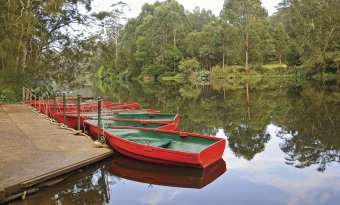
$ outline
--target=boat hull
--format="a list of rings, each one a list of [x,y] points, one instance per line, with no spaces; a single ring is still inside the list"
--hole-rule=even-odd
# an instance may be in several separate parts
[[[54,110],[55,108],[56,112],[62,112],[64,108],[63,104],[59,102],[58,101],[54,109],[54,103],[53,100],[49,100],[47,106],[47,101],[45,100],[37,100],[32,102],[31,101],[31,106],[37,109],[40,109],[41,112],[46,114],[50,117],[54,117]],[[128,108],[133,110],[138,108],[139,105],[138,102],[116,102],[104,101],[102,105],[102,109],[123,108]],[[97,110],[98,108],[98,103],[96,102],[91,102],[89,103],[81,103],[80,108],[82,111],[91,110]],[[72,111],[76,112],[77,108],[77,104],[67,102],[65,109],[67,112]],[[45,108],[48,107],[48,109]]]

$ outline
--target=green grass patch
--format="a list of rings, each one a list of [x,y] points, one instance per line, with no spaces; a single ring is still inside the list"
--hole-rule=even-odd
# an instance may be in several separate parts
[[[266,69],[273,70],[271,69],[276,69],[285,68],[285,70],[288,66],[285,64],[268,64],[261,66]]]
[[[174,76],[163,76],[159,77],[159,80],[166,81],[173,81],[180,82],[184,82],[186,78],[184,74],[179,73]]]
[[[329,81],[338,80],[336,79],[340,77],[340,76],[336,76],[338,75],[334,73],[329,73],[321,74],[323,73],[319,73],[317,74],[312,76],[313,79],[319,81]]]

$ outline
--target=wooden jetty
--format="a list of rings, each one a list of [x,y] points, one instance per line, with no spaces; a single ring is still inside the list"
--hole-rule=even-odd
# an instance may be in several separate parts
[[[0,204],[16,197],[20,197],[24,194],[37,190],[40,184],[57,177],[95,162],[99,161],[112,155],[112,150],[108,148],[96,148],[92,140],[82,135],[75,135],[68,130],[60,128],[56,125],[51,124],[49,120],[45,119],[43,115],[37,115],[24,105],[0,105]]]

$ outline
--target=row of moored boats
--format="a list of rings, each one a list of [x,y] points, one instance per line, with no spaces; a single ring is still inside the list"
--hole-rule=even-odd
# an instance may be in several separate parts
[[[147,109],[139,109],[138,102],[118,102],[104,101],[99,103],[95,101],[80,102],[79,107],[75,98],[68,98],[65,104],[58,98],[55,100],[31,100],[30,103],[33,107],[71,128],[75,129],[79,126],[90,134],[93,139],[97,139],[98,136],[111,146],[115,150],[127,156],[141,160],[162,164],[182,166],[201,167],[206,167],[215,162],[221,158],[225,148],[225,139],[199,134],[178,131],[179,118],[178,114],[161,113],[159,110]]]

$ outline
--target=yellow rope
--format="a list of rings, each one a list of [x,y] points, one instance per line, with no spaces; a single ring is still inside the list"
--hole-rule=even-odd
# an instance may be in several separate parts
[[[84,133],[80,130],[76,130],[72,128],[67,127],[67,126],[62,123],[60,123],[46,115],[42,113],[38,112],[38,110],[30,106],[25,106],[32,110],[35,114],[40,115],[44,117],[44,119],[50,120],[50,123],[54,125],[58,125],[61,129],[65,129],[70,131],[75,135],[81,135],[87,137],[87,138],[92,140],[92,138],[88,135]],[[97,147],[99,146],[97,145],[96,145]],[[103,147],[105,146],[100,146]]]

